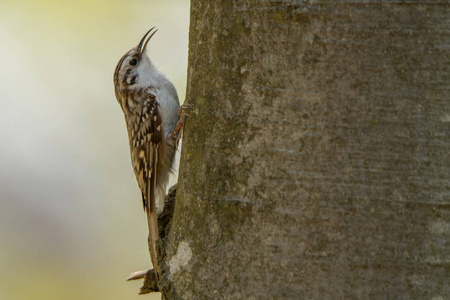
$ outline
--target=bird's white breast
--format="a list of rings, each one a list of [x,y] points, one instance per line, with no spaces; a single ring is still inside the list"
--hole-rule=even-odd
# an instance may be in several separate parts
[[[178,120],[178,111],[180,106],[176,88],[168,78],[155,67],[147,55],[143,54],[143,59],[138,69],[139,77],[139,84],[149,88],[157,95],[157,100],[160,105],[162,113],[163,125],[164,132],[166,137],[172,133]]]

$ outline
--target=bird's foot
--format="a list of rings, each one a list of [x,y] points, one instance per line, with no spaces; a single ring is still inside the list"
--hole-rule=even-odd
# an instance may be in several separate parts
[[[176,137],[175,144],[177,145],[183,131],[185,119],[186,116],[191,116],[184,111],[190,105],[186,104],[182,104],[184,105],[181,105],[178,113],[179,119],[175,127],[175,128],[170,137],[173,139],[175,139]]]

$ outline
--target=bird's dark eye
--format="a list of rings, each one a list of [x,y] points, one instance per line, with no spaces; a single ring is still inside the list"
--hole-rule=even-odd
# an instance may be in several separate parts
[[[137,60],[135,59],[132,59],[132,61],[131,59],[129,63],[131,66],[135,66],[137,64]]]

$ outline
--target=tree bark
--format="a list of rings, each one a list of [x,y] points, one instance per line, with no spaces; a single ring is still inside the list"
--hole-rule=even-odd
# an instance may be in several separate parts
[[[166,238],[162,289],[164,299],[441,299],[450,295],[450,111],[449,92],[450,10],[448,1],[216,1],[192,0],[191,5],[187,99],[189,107],[184,134],[177,197],[171,228]]]

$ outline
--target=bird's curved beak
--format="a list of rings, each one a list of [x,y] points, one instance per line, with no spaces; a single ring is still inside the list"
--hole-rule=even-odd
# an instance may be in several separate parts
[[[140,57],[142,57],[142,55],[144,52],[147,45],[149,41],[152,37],[158,30],[152,31],[156,28],[154,27],[152,27],[143,37],[137,47],[140,54]],[[150,32],[154,31],[153,32],[153,33]],[[149,35],[150,33],[150,37]]]

